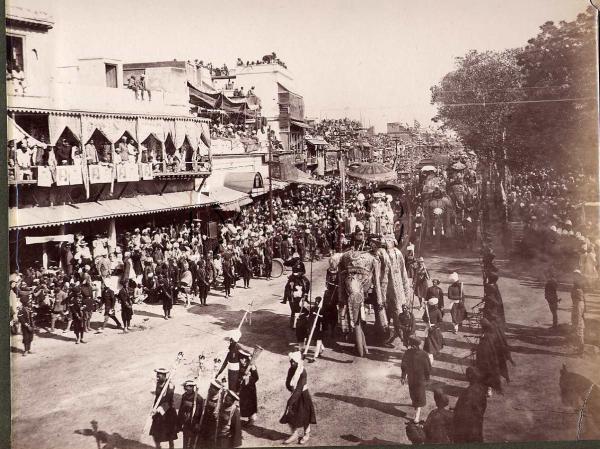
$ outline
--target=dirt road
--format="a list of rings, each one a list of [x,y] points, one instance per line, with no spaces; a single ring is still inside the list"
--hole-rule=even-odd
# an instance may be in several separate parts
[[[278,422],[288,396],[284,383],[288,365],[287,354],[293,347],[294,336],[288,326],[288,306],[279,303],[286,278],[282,277],[273,281],[253,280],[249,290],[235,288],[233,297],[227,301],[221,291],[211,294],[208,306],[175,307],[173,320],[163,320],[161,306],[139,305],[133,320],[136,330],[126,335],[113,328],[87,336],[88,344],[75,345],[73,333],[50,333],[40,330],[33,343],[34,354],[22,358],[20,336],[13,337],[13,447],[17,449],[96,449],[96,440],[91,434],[91,421],[96,421],[107,446],[130,449],[152,448],[151,441],[139,435],[153,400],[154,368],[170,367],[179,351],[185,355],[176,377],[177,404],[183,381],[198,374],[198,354],[205,353],[206,369],[201,375],[201,394],[205,393],[215,357],[223,358],[226,352],[225,332],[237,327],[249,303],[253,300],[252,325],[244,323],[242,343],[251,346],[258,344],[265,349],[258,363],[259,420],[243,432],[245,446],[279,445],[289,430]],[[543,296],[543,284],[539,282],[540,267],[500,260],[501,278],[499,284],[505,303],[509,339],[517,366],[511,369],[512,380],[502,396],[493,396],[488,402],[484,431],[485,441],[506,441],[575,439],[576,415],[561,404],[558,386],[559,370],[563,363],[596,382],[600,381],[597,356],[589,354],[583,359],[575,358],[561,333],[550,331],[551,317]],[[400,385],[400,362],[404,350],[397,341],[395,349],[370,346],[370,357],[359,360],[352,355],[350,344],[340,343],[347,351],[328,351],[315,363],[307,364],[309,386],[316,406],[318,423],[313,429],[311,445],[346,445],[408,443],[405,431],[406,416],[413,417],[407,387]],[[441,386],[450,397],[452,406],[465,384],[464,372],[470,361],[472,338],[445,332],[446,346],[434,366],[423,417],[434,407],[432,389]],[[441,278],[443,290],[447,290],[449,272],[458,271],[464,283],[468,309],[480,301],[482,290],[478,259],[472,254],[456,254],[426,257],[432,276]],[[323,293],[326,262],[321,260],[313,266],[314,292]],[[568,323],[570,319],[570,296],[562,285],[559,323]],[[598,319],[598,296],[591,295],[588,308],[589,319]],[[97,327],[102,317],[95,313],[92,327]],[[424,327],[420,322],[418,335],[424,336]]]

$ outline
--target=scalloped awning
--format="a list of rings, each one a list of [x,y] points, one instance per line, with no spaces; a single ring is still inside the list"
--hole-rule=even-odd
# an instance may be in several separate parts
[[[133,198],[125,198],[95,202],[88,202],[69,205],[62,205],[51,207],[9,208],[9,229],[24,229],[54,226],[70,223],[86,222],[102,220],[115,217],[142,215],[191,208],[208,206],[216,202],[207,196],[194,191],[166,193],[161,195],[146,195]]]

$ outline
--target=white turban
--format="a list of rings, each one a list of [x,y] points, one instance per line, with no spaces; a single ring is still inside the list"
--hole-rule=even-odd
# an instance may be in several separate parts
[[[454,282],[458,282],[459,278],[459,275],[455,272],[454,272],[450,274],[449,279],[450,281],[454,283]]]
[[[293,361],[298,364],[300,364],[302,361],[302,353],[299,351],[294,351],[296,352],[291,352],[287,355],[289,355],[289,359]]]

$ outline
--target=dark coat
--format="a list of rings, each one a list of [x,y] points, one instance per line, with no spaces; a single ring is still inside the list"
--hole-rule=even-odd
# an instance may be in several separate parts
[[[177,440],[178,422],[177,413],[173,405],[174,393],[175,389],[173,384],[169,384],[168,388],[158,404],[164,413],[157,413],[153,416],[152,423],[149,434],[154,437],[156,441],[163,442]],[[164,385],[157,385],[155,391],[155,398],[154,402],[155,406]]]
[[[178,430],[198,432],[203,408],[203,399],[199,394],[192,392],[187,392],[187,391],[182,394],[178,415]],[[196,402],[194,410],[194,398]]]
[[[280,420],[280,424],[288,424],[293,428],[305,428],[311,424],[316,424],[316,414],[310,393],[305,387],[307,383],[307,374],[304,368],[294,389],[290,383],[294,375],[296,368],[290,366],[286,380],[286,388],[292,393],[286,404],[286,410]]]
[[[454,430],[454,443],[460,443],[483,442],[483,421],[485,412],[487,405],[487,387],[479,383],[474,383],[462,391],[455,405],[454,410],[453,424]]]
[[[243,378],[241,382],[239,392],[241,417],[250,417],[258,411],[256,382],[260,379],[257,370],[255,369],[251,371],[246,379]]]
[[[438,305],[437,307],[441,310],[445,309],[444,308],[444,294],[442,290],[439,286],[435,285],[433,285],[427,289],[425,299],[428,300],[432,298],[438,298]]]
[[[431,371],[431,364],[428,356],[426,352],[418,348],[410,348],[405,353],[402,359],[401,366],[403,378],[407,378],[409,389],[409,393],[414,407],[421,407],[426,405],[425,386],[430,377]]]
[[[424,426],[424,431],[426,436],[425,443],[451,443],[453,440],[453,412],[446,409],[434,409],[428,416]]]

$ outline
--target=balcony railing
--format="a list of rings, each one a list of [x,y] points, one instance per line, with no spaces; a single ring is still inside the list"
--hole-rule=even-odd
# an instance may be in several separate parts
[[[8,167],[8,182],[13,185],[20,184],[35,184],[47,187],[54,185],[76,185],[101,183],[120,182],[133,182],[177,175],[183,177],[207,176],[211,173],[212,165],[208,157],[201,160],[189,162],[167,161],[159,161],[143,163],[129,163],[123,162],[119,163],[77,164],[66,164],[55,166],[39,165],[23,166],[14,165]]]

